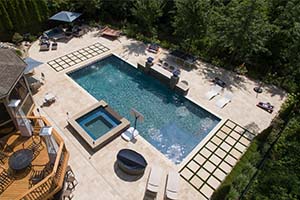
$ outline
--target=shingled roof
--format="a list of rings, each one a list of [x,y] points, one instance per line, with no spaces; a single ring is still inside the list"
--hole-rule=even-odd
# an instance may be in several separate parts
[[[22,74],[26,66],[26,63],[13,51],[9,49],[1,49],[0,47],[0,98],[2,98],[7,95],[16,82]]]

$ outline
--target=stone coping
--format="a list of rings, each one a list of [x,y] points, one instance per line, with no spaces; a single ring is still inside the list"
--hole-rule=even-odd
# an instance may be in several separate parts
[[[102,147],[109,142],[118,136],[128,128],[129,128],[130,124],[130,123],[126,118],[122,117],[115,111],[110,107],[108,105],[105,101],[101,100],[95,104],[81,111],[68,120],[68,122],[72,127],[84,140],[91,148],[91,149],[96,150]],[[105,112],[106,111],[118,120],[121,121],[119,125],[113,128],[102,136],[95,140],[78,124],[76,120],[99,107],[105,108]]]

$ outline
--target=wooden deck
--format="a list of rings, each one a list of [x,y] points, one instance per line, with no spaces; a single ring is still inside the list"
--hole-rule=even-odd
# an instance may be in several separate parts
[[[55,130],[53,130],[52,134],[57,143],[59,147],[54,165],[53,164],[51,168],[48,175],[41,181],[37,184],[31,187],[30,188],[29,179],[33,169],[41,170],[46,167],[50,160],[48,154],[46,144],[43,138],[37,135],[29,138],[27,137],[22,137],[19,132],[17,132],[6,137],[0,139],[6,143],[3,152],[9,156],[4,160],[4,164],[0,162],[0,181],[1,186],[0,191],[0,199],[3,200],[26,199],[26,200],[33,199],[49,199],[57,192],[63,187],[64,176],[68,162],[69,154],[65,147],[64,142]],[[34,158],[32,162],[30,167],[23,172],[16,174],[12,172],[8,165],[8,161],[9,157],[16,151],[25,148],[30,148],[38,141],[39,145],[38,149],[34,154]],[[44,118],[32,117],[31,118],[35,123],[34,129],[36,134],[39,132],[41,119],[45,125],[50,125]],[[1,193],[1,188],[5,189]]]

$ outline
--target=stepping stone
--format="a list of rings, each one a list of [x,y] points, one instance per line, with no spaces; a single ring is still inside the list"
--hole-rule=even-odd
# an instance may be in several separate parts
[[[197,174],[202,180],[206,181],[210,174],[208,171],[203,168],[201,168],[197,173]]]
[[[189,168],[184,168],[181,172],[180,174],[186,179],[188,180],[193,176],[193,172],[188,169]]]

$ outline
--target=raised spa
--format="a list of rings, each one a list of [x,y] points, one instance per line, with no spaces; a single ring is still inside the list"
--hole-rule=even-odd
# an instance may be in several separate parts
[[[69,123],[76,131],[90,146],[93,149],[100,147],[119,135],[126,129],[129,127],[129,121],[128,121],[120,116],[110,107],[109,107],[105,101],[101,101],[72,117],[69,121]]]

